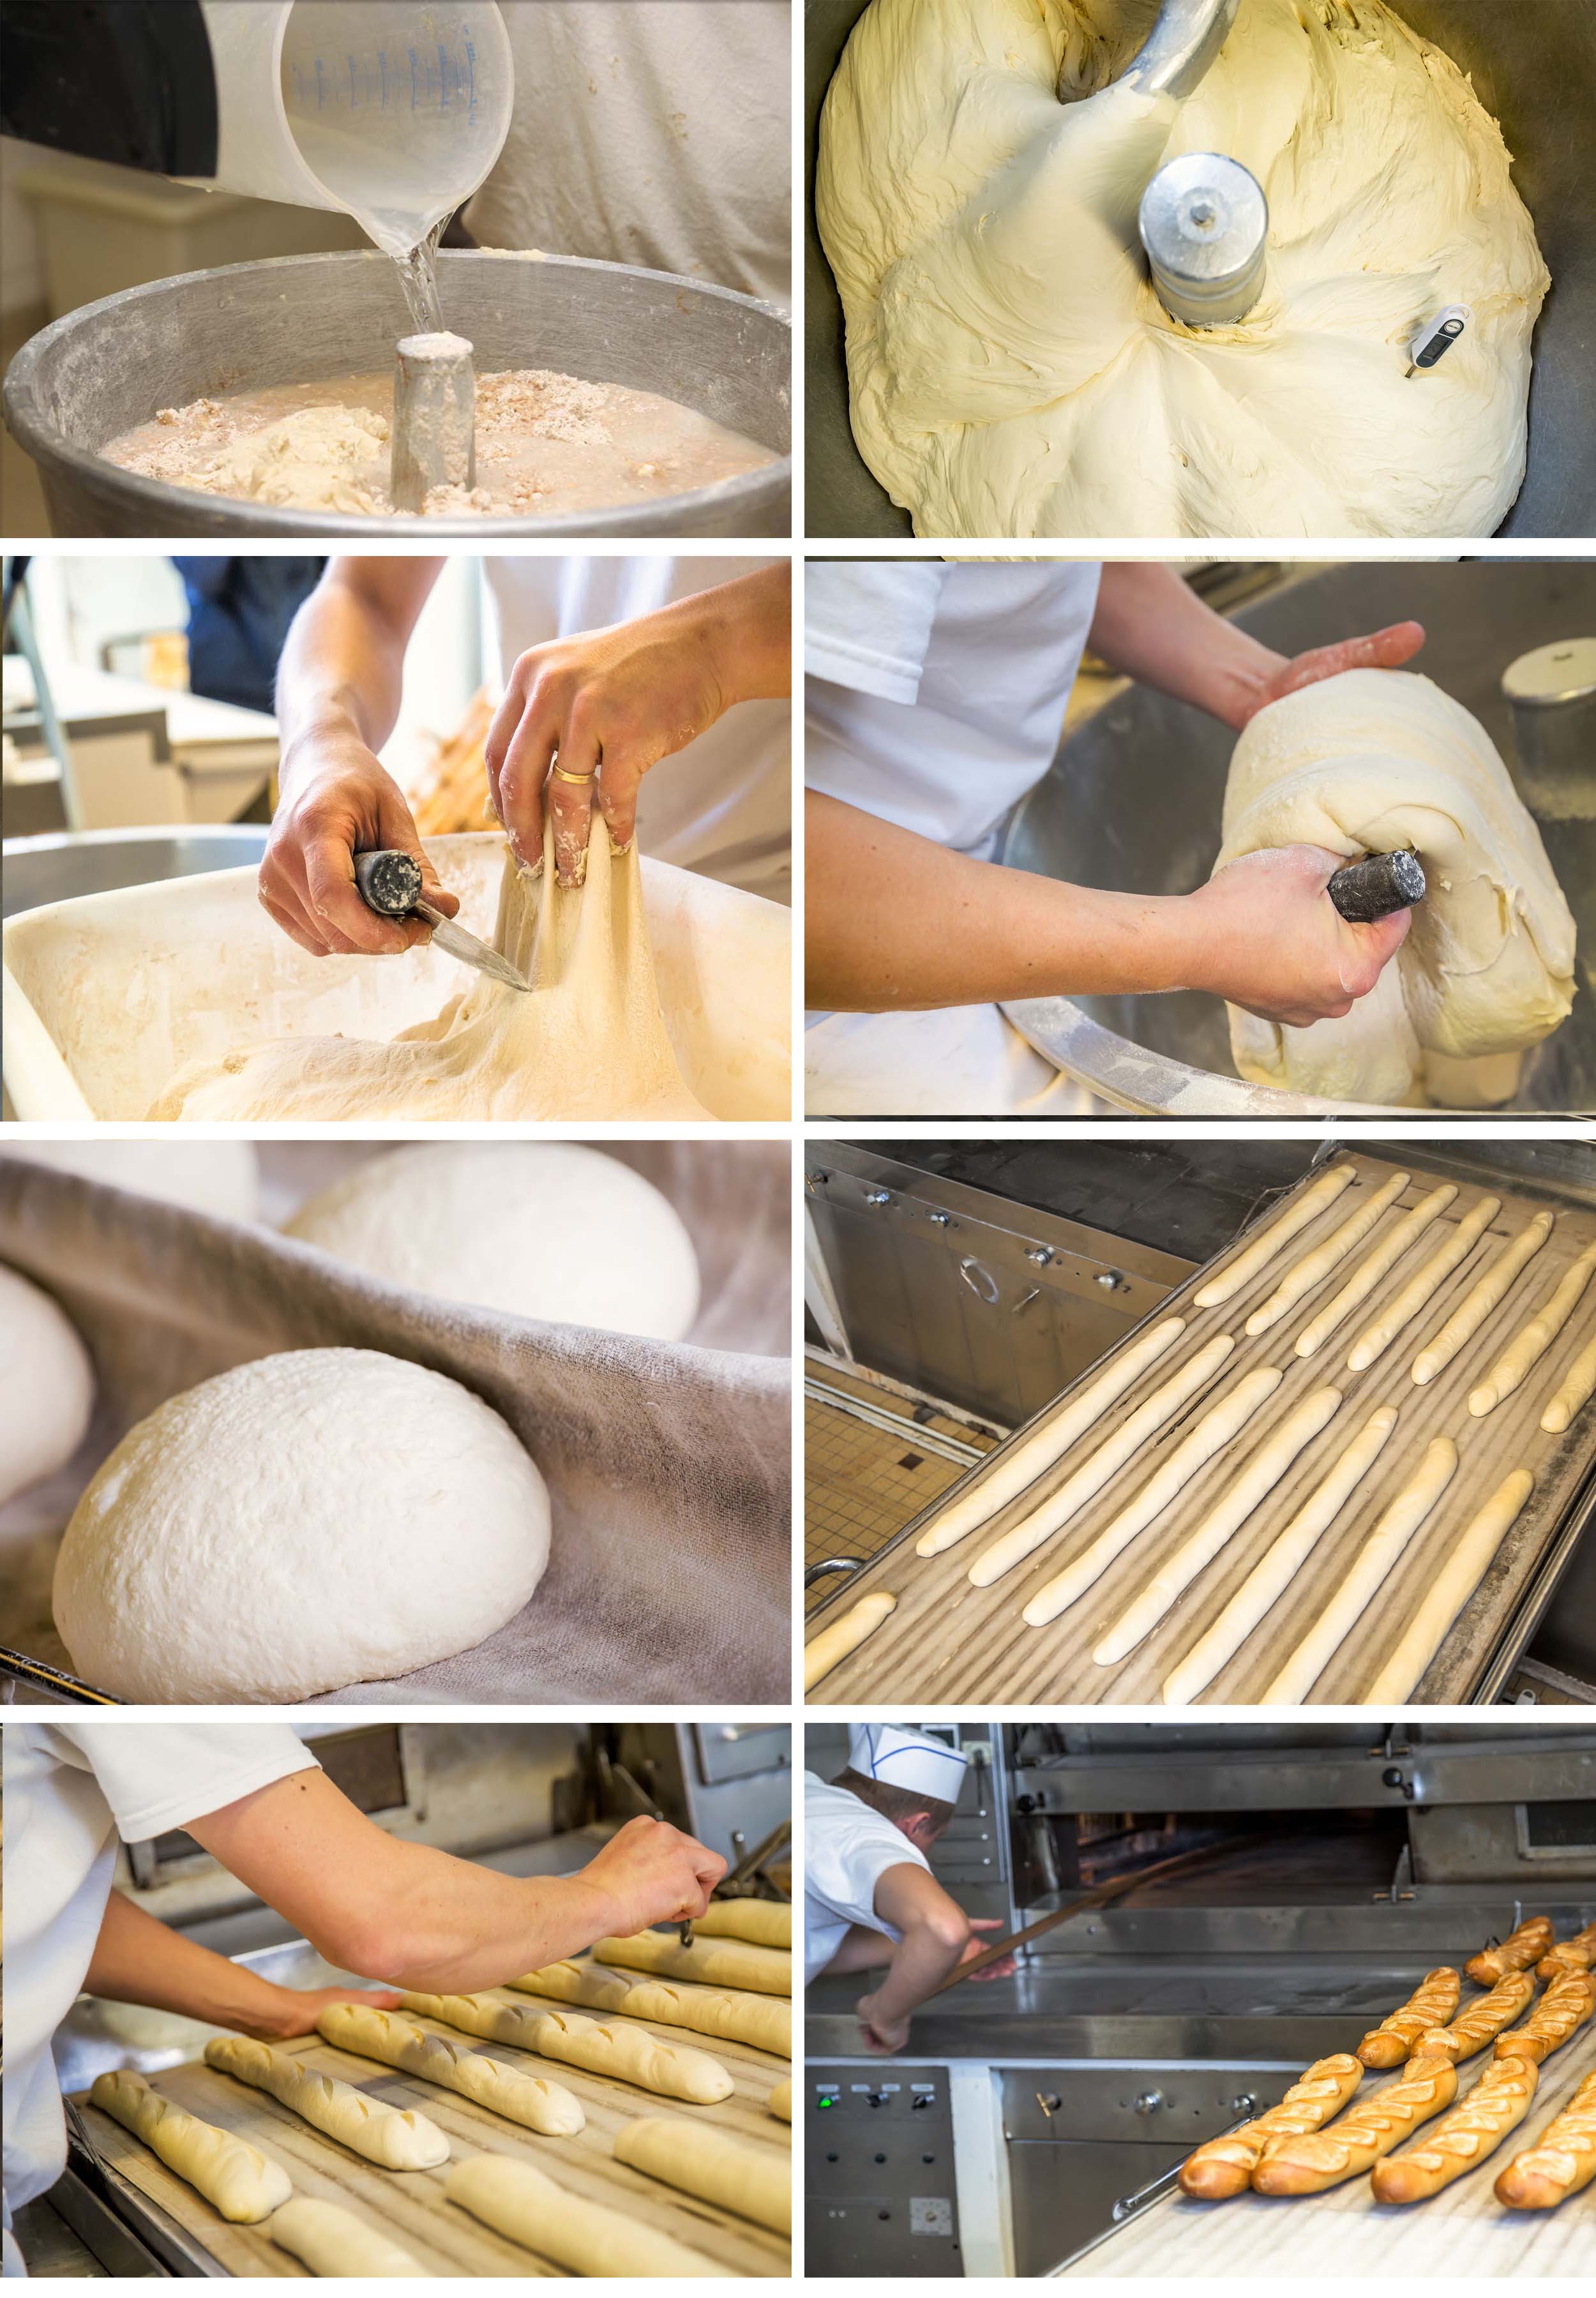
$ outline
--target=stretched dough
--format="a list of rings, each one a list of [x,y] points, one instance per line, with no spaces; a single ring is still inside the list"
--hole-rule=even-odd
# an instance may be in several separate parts
[[[1298,1198],[1287,1204],[1269,1226],[1194,1294],[1194,1303],[1199,1310],[1224,1304],[1283,1250],[1289,1240],[1319,1216],[1357,1177],[1357,1167],[1348,1160],[1332,1162]]]
[[[623,2013],[657,2024],[677,2026],[791,2058],[791,2005],[772,1996],[732,1992],[702,1986],[677,1987],[662,1980],[646,1980],[628,1988]]]
[[[1395,1264],[1458,1195],[1457,1186],[1448,1184],[1434,1189],[1391,1230],[1330,1301],[1315,1316],[1296,1340],[1295,1353],[1303,1358],[1316,1352],[1333,1331],[1370,1294]]]
[[[1487,1194],[1457,1227],[1450,1239],[1432,1255],[1381,1315],[1357,1337],[1347,1359],[1349,1370],[1366,1370],[1385,1351],[1400,1330],[1426,1304],[1447,1277],[1467,1257],[1501,1209],[1501,1199]]]
[[[470,2034],[530,2050],[537,2049],[536,2030],[543,2014],[525,2006],[502,2005],[491,1995],[440,1995],[414,1991],[401,1991],[402,2009],[430,2017]]]
[[[1166,1706],[1187,1705],[1213,1680],[1287,1588],[1310,1553],[1363,1480],[1396,1426],[1399,1414],[1393,1407],[1379,1408],[1243,1583],[1213,1624],[1164,1680],[1161,1692]]]
[[[318,2017],[318,2031],[334,2046],[384,2062],[465,2096],[509,2120],[544,2135],[573,2136],[585,2126],[585,2111],[575,2095],[558,2083],[514,2069],[444,2038],[391,2013],[350,2005],[332,2005]]]
[[[1352,1215],[1286,1273],[1272,1295],[1249,1317],[1245,1329],[1251,1336],[1268,1330],[1322,1281],[1369,1234],[1387,1208],[1404,1192],[1412,1176],[1400,1171],[1391,1176]]]
[[[697,1936],[734,1938],[753,1944],[790,1950],[792,1945],[792,1906],[786,1903],[764,1899],[732,1898],[714,1900],[702,1915],[694,1919],[694,1931]]]
[[[272,2095],[307,2122],[379,2166],[393,2170],[430,2169],[450,2159],[450,2144],[444,2133],[424,2115],[373,2099],[349,2084],[306,2068],[292,2056],[247,2037],[227,2036],[211,2038],[203,2050],[206,2063]]]
[[[1130,1542],[1185,1491],[1199,1469],[1236,1435],[1281,1382],[1283,1374],[1274,1367],[1261,1367],[1244,1376],[1228,1393],[1207,1411],[1137,1496],[1077,1559],[1039,1589],[1024,1608],[1022,1618],[1032,1626],[1046,1625],[1096,1581]]]
[[[1426,2199],[1479,2164],[1530,2112],[1539,2078],[1537,2066],[1526,2059],[1515,2059],[1488,2067],[1472,2091],[1427,2131],[1423,2140],[1397,2156],[1377,2162],[1370,2182],[1375,2201],[1384,2204],[1402,2204]]]
[[[1504,1247],[1414,1361],[1410,1375],[1416,1385],[1426,1385],[1443,1371],[1493,1312],[1531,1258],[1545,1245],[1556,1221],[1553,1213],[1542,1211]]]
[[[339,2204],[298,2195],[283,2204],[274,2214],[267,2229],[270,2240],[294,2255],[319,2278],[431,2278],[429,2270],[395,2243],[353,2211]]]
[[[190,2185],[229,2221],[252,2224],[265,2219],[289,2199],[293,2190],[288,2172],[278,2163],[236,2136],[191,2114],[154,2092],[142,2077],[126,2070],[101,2074],[91,2087],[90,2102],[142,2139],[176,2175]]]
[[[790,1953],[737,1941],[696,1938],[684,1948],[676,1938],[650,1930],[631,1936],[606,1938],[595,1943],[590,1953],[596,1961],[645,1971],[666,1978],[791,1998],[792,1990],[792,1960]]]
[[[790,2232],[792,2165],[787,2151],[747,2142],[712,2127],[686,2124],[675,2117],[643,2118],[628,2122],[615,2139],[615,2159],[693,2195],[784,2235]]]
[[[1567,1430],[1596,1390],[1596,1336],[1592,1338],[1572,1362],[1559,1388],[1542,1413],[1540,1425],[1545,1433],[1560,1434]]]
[[[700,2104],[713,2104],[730,2095],[735,2085],[723,2064],[703,2051],[661,2044],[640,2028],[607,2026],[573,2013],[547,2013],[539,2023],[536,2047],[542,2055],[628,2083],[657,2094]]]
[[[865,1641],[897,1606],[896,1594],[881,1591],[870,1592],[859,1598],[845,1614],[822,1630],[804,1648],[804,1689],[806,1693]]]
[[[1327,1386],[1313,1391],[1253,1454],[1244,1468],[1181,1547],[1156,1573],[1140,1595],[1129,1605],[1094,1649],[1093,1659],[1099,1666],[1112,1665],[1127,1656],[1153,1629],[1290,1469],[1299,1456],[1327,1426],[1343,1401],[1342,1391]]]
[[[768,2112],[790,2124],[792,2120],[792,2084],[790,2078],[776,2085],[773,2089],[767,2101]]]
[[[1540,1312],[1517,1335],[1484,1380],[1471,1393],[1468,1401],[1470,1415],[1482,1418],[1517,1387],[1560,1332],[1596,1273],[1596,1245],[1594,1242],[1570,1267]]]
[[[1431,1442],[1417,1471],[1386,1509],[1353,1563],[1309,1631],[1261,1696],[1263,1706],[1301,1704],[1354,1624],[1360,1620],[1456,1472],[1459,1453],[1451,1440],[1443,1437]]]
[[[1176,1416],[1208,1382],[1236,1347],[1231,1335],[1216,1335],[1154,1391],[1058,1490],[978,1555],[966,1575],[973,1585],[983,1588],[1001,1578],[1065,1525],[1104,1488],[1147,1439]]]
[[[984,1524],[1046,1471],[1154,1363],[1171,1347],[1186,1327],[1185,1318],[1169,1317],[1114,1356],[1104,1371],[1060,1409],[1049,1413],[1040,1426],[1013,1445],[974,1483],[958,1489],[916,1542],[916,1553],[925,1558],[944,1552]]]
[[[1390,1656],[1378,1670],[1361,1704],[1405,1703],[1432,1662],[1452,1624],[1482,1580],[1506,1534],[1521,1512],[1534,1486],[1532,1472],[1518,1468],[1505,1478],[1451,1549]]]
[[[447,2198],[523,2247],[577,2275],[591,2277],[722,2277],[732,2272],[649,2225],[626,2219],[609,2203],[593,2203],[571,2193],[525,2162],[481,2153],[454,2164],[445,2184]]]
[[[504,1982],[515,1990],[606,2012],[622,2010],[631,1990],[627,1982],[587,1963],[567,1958]]]

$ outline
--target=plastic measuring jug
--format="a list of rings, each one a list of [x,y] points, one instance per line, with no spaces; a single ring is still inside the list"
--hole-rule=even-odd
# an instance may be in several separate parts
[[[402,258],[480,185],[500,153],[508,133],[514,97],[510,44],[495,0],[201,0],[218,85],[219,145],[215,187],[302,205],[343,210],[353,215],[382,249]]]

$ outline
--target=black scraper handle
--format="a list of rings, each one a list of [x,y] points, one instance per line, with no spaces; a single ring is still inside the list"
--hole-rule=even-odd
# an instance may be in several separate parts
[[[1371,856],[1342,868],[1328,880],[1327,892],[1342,917],[1351,923],[1373,923],[1423,900],[1427,890],[1424,869],[1414,853],[1402,849]]]
[[[413,912],[424,884],[420,867],[412,856],[400,849],[378,849],[354,856],[355,882],[368,907],[382,917],[402,917]]]

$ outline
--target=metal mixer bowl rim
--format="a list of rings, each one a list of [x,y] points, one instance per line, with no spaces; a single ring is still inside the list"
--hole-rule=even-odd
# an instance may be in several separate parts
[[[775,486],[791,484],[791,452],[756,470],[680,494],[654,497],[646,503],[548,517],[431,517],[310,511],[178,486],[132,472],[66,440],[37,409],[34,373],[61,340],[137,299],[158,296],[202,282],[283,269],[387,261],[375,248],[272,258],[168,276],[78,307],[37,331],[15,354],[4,379],[3,398],[6,425],[31,460],[64,467],[83,486],[97,491],[112,484],[149,510],[152,535],[169,531],[161,512],[192,514],[196,504],[211,507],[221,517],[274,535],[341,536],[405,535],[461,538],[502,535],[599,535],[633,533],[640,510],[676,517],[758,500]],[[476,249],[441,251],[440,264],[466,260],[546,264],[566,269],[647,279],[756,312],[792,334],[791,316],[775,304],[720,285],[641,267],[558,255]]]

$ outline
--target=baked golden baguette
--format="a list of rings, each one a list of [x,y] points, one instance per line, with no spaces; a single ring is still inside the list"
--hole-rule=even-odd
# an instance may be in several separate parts
[[[1456,2063],[1476,2054],[1516,2019],[1530,2002],[1535,1992],[1534,1981],[1526,1972],[1512,1972],[1487,1994],[1477,1997],[1449,2025],[1427,2031],[1414,2046],[1413,2058],[1442,2056]]]
[[[1455,1967],[1443,1966],[1431,1970],[1409,2000],[1363,2038],[1355,2054],[1363,2064],[1373,2069],[1391,2069],[1410,2058],[1421,2036],[1443,2025],[1456,2011],[1460,1993],[1460,1978]]]
[[[1596,1963],[1596,1922],[1569,1938],[1555,1944],[1535,1966],[1536,1974],[1542,1979],[1551,1979],[1563,1970],[1579,1972],[1590,1971]]]
[[[1508,2031],[1497,2039],[1493,2055],[1499,2061],[1518,2057],[1539,2063],[1565,2043],[1596,2013],[1596,1980],[1583,1973],[1561,1972],[1550,1982],[1541,2000],[1523,2026]]]
[[[1595,2071],[1583,2081],[1569,2104],[1545,2129],[1535,2145],[1516,2156],[1498,2177],[1493,2189],[1498,2200],[1511,2209],[1551,2209],[1596,2179],[1596,2074]]]
[[[1520,1925],[1506,1940],[1473,1956],[1464,1967],[1468,1977],[1483,1987],[1492,1987],[1511,1972],[1528,1970],[1550,1949],[1553,1942],[1553,1926],[1550,1919],[1537,1916]]]
[[[1374,2164],[1371,2185],[1376,2201],[1403,2205],[1426,2199],[1483,2161],[1528,2113],[1539,2079],[1539,2067],[1528,2058],[1519,2057],[1488,2064],[1470,2094],[1431,2127],[1414,2145]]]
[[[1421,2124],[1451,2105],[1457,2090],[1456,2069],[1444,2058],[1430,2058],[1412,2063],[1391,2083],[1356,2104],[1327,2129],[1271,2140],[1253,2172],[1253,2189],[1269,2196],[1293,2197],[1322,2192],[1364,2172]]]
[[[1363,2069],[1357,2058],[1344,2053],[1312,2064],[1277,2105],[1237,2129],[1202,2144],[1182,2166],[1178,2181],[1186,2194],[1203,2200],[1228,2199],[1246,2190],[1264,2146],[1274,2137],[1317,2130],[1337,2113],[1360,2083]]]

